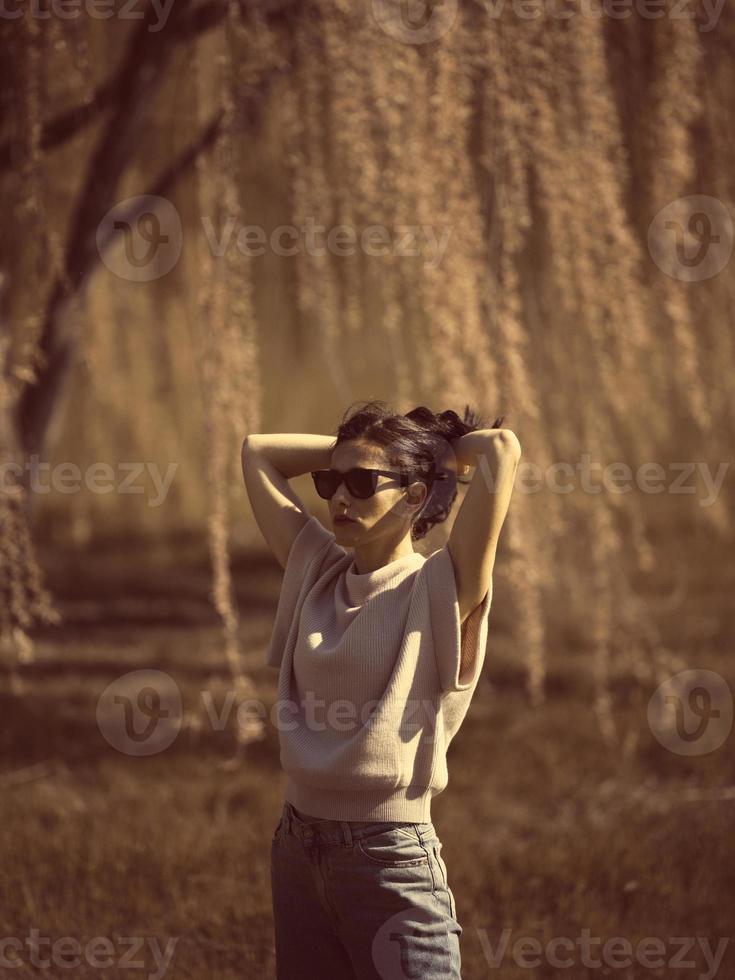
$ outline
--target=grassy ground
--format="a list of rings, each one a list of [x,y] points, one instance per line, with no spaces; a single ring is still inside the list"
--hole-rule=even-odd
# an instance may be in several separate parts
[[[18,966],[0,969],[7,976],[102,977],[160,976],[167,939],[177,940],[165,975],[170,978],[274,978],[268,847],[284,798],[276,729],[268,725],[264,739],[249,746],[238,766],[231,766],[236,744],[231,722],[223,730],[186,728],[166,751],[146,758],[121,755],[102,738],[96,717],[97,700],[107,684],[126,671],[154,667],[167,671],[180,686],[186,711],[203,719],[202,691],[222,706],[228,687],[208,598],[207,558],[184,546],[173,563],[151,551],[142,557],[133,547],[89,555],[72,577],[67,555],[44,556],[67,623],[38,637],[38,660],[23,671],[22,687],[11,694],[8,674],[2,675],[0,750],[0,936],[21,938]],[[551,656],[547,704],[531,709],[499,601],[485,671],[464,726],[449,750],[449,788],[434,801],[434,814],[462,927],[463,978],[548,978],[735,978],[733,831],[735,827],[735,734],[708,756],[682,757],[660,746],[647,725],[648,690],[625,676],[615,677],[614,716],[625,741],[617,748],[604,745],[595,722],[586,652],[572,644]],[[714,590],[704,576],[665,625],[667,642],[687,658],[687,665],[716,670],[735,688],[725,600],[729,582]],[[266,555],[239,557],[235,570],[242,615],[242,638],[259,696],[269,704],[276,697],[275,672],[262,665],[280,582],[280,568]],[[40,954],[50,956],[52,942],[68,935],[85,946],[95,937],[107,937],[96,950],[100,964],[58,967],[33,968],[26,940],[34,929],[49,939]],[[545,945],[552,937],[581,942],[585,930],[599,941],[585,958],[581,946],[556,950],[563,967]],[[534,949],[513,945],[524,937],[537,937],[542,947],[535,966],[521,965]],[[631,945],[630,966],[622,946],[601,955],[601,944],[618,936]],[[730,938],[719,963],[707,965],[706,950],[713,956],[723,938]],[[507,937],[502,963],[493,967],[492,955]],[[660,943],[643,949],[636,944],[647,937]],[[124,937],[141,937],[138,948]]]

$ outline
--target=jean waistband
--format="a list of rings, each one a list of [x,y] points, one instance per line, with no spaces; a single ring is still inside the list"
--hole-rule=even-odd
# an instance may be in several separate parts
[[[353,841],[397,828],[401,828],[416,833],[418,839],[422,841],[436,834],[433,822],[416,823],[388,821],[347,821],[331,819],[316,819],[310,817],[308,821],[302,819],[296,809],[289,801],[285,801],[282,814],[284,832],[292,834],[305,841],[321,841],[325,843],[344,843],[351,845]]]

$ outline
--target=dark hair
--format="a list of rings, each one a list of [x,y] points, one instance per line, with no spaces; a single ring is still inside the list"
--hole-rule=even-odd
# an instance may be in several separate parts
[[[456,472],[444,465],[450,448],[448,443],[471,431],[487,427],[480,416],[466,404],[463,420],[452,409],[436,414],[421,405],[403,415],[393,412],[385,402],[380,400],[353,403],[346,412],[337,430],[335,447],[344,441],[362,439],[385,449],[392,465],[407,473],[412,479],[422,481],[429,491],[424,505],[414,519],[411,530],[411,540],[420,540],[436,524],[447,519],[457,495]],[[500,428],[505,416],[499,416],[489,428]],[[436,480],[438,474],[445,474],[444,478]]]

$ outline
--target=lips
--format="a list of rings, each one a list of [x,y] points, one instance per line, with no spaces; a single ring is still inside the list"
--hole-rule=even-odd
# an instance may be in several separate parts
[[[338,515],[340,516],[335,516],[334,521],[335,524],[342,524],[355,523],[355,521],[343,515]]]

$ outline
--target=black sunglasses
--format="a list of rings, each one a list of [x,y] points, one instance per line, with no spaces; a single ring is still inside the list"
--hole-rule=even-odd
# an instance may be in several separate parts
[[[407,474],[384,470],[356,467],[344,472],[333,469],[327,469],[311,471],[317,493],[322,499],[331,499],[343,479],[348,492],[357,499],[367,499],[377,491],[378,476],[396,477],[401,487],[407,486],[416,479]],[[446,479],[446,474],[434,474],[433,479]]]

